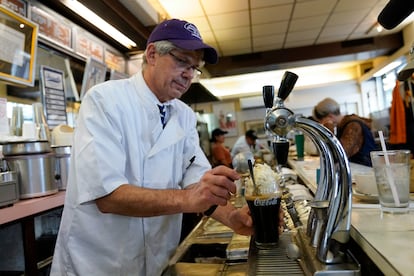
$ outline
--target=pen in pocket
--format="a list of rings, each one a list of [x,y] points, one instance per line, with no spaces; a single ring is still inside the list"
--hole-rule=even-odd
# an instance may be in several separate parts
[[[194,156],[188,161],[190,162],[188,166],[185,168],[187,169],[194,163],[196,156]]]

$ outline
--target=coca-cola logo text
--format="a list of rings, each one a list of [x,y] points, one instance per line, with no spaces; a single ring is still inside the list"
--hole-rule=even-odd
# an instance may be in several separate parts
[[[254,205],[257,206],[267,206],[276,205],[278,203],[278,199],[280,198],[275,197],[273,198],[264,199],[256,198],[254,201]]]

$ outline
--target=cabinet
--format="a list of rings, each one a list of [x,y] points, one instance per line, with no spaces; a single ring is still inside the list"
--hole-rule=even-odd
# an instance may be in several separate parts
[[[46,271],[48,266],[51,262],[61,212],[63,208],[65,193],[66,192],[62,191],[53,195],[37,198],[17,201],[13,206],[0,208],[0,242],[4,256],[0,256],[0,275],[20,275],[24,273],[26,275],[47,275]]]

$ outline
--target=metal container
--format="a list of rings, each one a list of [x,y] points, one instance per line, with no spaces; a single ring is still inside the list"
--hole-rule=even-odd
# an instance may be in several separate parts
[[[20,193],[20,199],[24,199],[54,194],[59,191],[55,179],[55,165],[56,159],[54,153],[46,153],[44,154],[32,154],[9,156],[5,156],[5,160],[7,160],[12,171],[16,171],[18,176],[19,189]]]
[[[69,169],[70,161],[71,146],[52,146],[52,149],[55,154],[56,160],[55,180],[56,180],[59,190],[66,190],[67,181]]]
[[[12,205],[19,200],[19,190],[17,177],[17,173],[14,171],[6,171],[0,173],[0,207],[8,206]]]
[[[2,148],[2,152],[4,156],[12,156],[19,155],[34,154],[47,153],[52,151],[50,144],[48,140],[26,140],[24,141],[15,141],[4,143]]]

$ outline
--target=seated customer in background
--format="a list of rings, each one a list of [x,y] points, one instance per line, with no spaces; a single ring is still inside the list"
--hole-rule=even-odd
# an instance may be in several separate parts
[[[348,157],[350,162],[352,162],[368,166],[372,166],[370,156],[370,152],[378,149],[371,131],[371,120],[367,118],[364,118],[354,114],[350,115],[341,115],[339,104],[334,100],[330,98],[325,98],[314,107],[313,116],[317,121],[332,131],[340,141]]]
[[[232,149],[231,153],[231,157],[234,158],[238,153],[251,151],[255,156],[259,151],[263,150],[267,150],[268,151],[266,146],[264,145],[259,141],[255,131],[253,130],[247,130],[244,135],[239,137],[235,143]]]
[[[232,168],[232,160],[229,149],[224,145],[225,137],[224,135],[228,133],[227,131],[224,131],[219,128],[217,128],[212,131],[212,135],[211,139],[212,145],[211,149],[212,151],[212,166],[215,167],[220,165],[224,165],[228,167]]]

